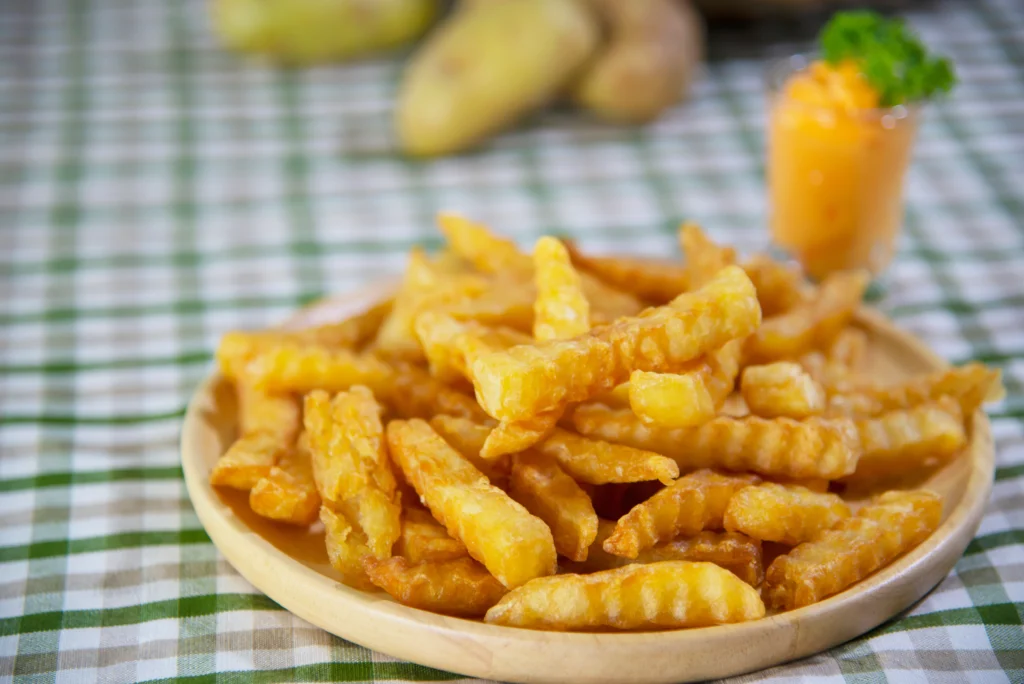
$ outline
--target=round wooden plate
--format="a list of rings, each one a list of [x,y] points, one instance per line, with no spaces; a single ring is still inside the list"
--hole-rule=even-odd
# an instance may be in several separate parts
[[[881,571],[844,592],[818,604],[747,623],[686,630],[636,633],[558,633],[494,626],[475,621],[447,617],[402,606],[383,593],[367,593],[344,586],[326,559],[321,529],[299,530],[252,515],[244,492],[214,490],[207,480],[213,465],[235,436],[234,390],[221,378],[213,375],[202,384],[188,406],[182,433],[182,462],[187,487],[198,517],[216,546],[249,582],[294,614],[342,638],[401,659],[472,676],[519,682],[678,682],[738,675],[813,654],[861,635],[915,603],[945,577],[963,553],[978,527],[993,479],[994,459],[989,423],[981,413],[974,417],[971,443],[962,456],[910,486],[927,486],[944,496],[944,519],[939,529],[920,546]],[[869,366],[890,381],[944,367],[944,363],[920,342],[897,328],[875,311],[862,310],[856,322],[870,335]],[[383,285],[319,304],[302,312],[287,325],[295,328],[333,320],[362,311],[389,292],[391,286]]]

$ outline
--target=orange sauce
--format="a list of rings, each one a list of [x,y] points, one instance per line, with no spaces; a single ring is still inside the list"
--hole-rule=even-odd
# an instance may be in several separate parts
[[[812,277],[820,278],[836,270],[864,267],[876,274],[891,261],[903,214],[903,180],[909,163],[917,122],[915,109],[878,109],[878,96],[853,64],[830,65],[816,62],[788,77],[771,103],[768,144],[768,182],[772,209],[771,228],[774,241],[797,258]]]

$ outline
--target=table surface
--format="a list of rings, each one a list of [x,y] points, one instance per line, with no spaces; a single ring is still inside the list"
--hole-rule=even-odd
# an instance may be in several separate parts
[[[369,651],[313,628],[257,593],[216,552],[194,515],[182,481],[177,442],[185,402],[211,365],[211,352],[224,330],[276,323],[302,302],[349,289],[401,267],[409,246],[439,242],[431,219],[438,210],[459,210],[529,244],[541,233],[567,232],[595,251],[675,255],[674,229],[683,218],[699,220],[715,237],[751,250],[765,245],[762,76],[768,59],[805,48],[817,24],[807,19],[718,27],[711,33],[710,58],[690,101],[644,129],[611,128],[566,110],[545,113],[474,154],[432,162],[406,162],[396,151],[389,123],[400,58],[297,72],[278,71],[223,53],[211,38],[203,2],[143,0],[41,1],[3,4],[0,48],[0,680],[125,682],[154,679],[373,680],[412,681],[458,678]],[[831,652],[741,679],[1019,681],[1024,677],[1024,55],[1024,5],[1016,0],[938,1],[911,7],[908,16],[925,38],[954,56],[963,82],[952,98],[928,109],[907,186],[906,230],[880,307],[954,363],[978,359],[1003,368],[1009,397],[991,409],[999,464],[993,494],[980,530],[955,570],[933,593],[895,621]]]

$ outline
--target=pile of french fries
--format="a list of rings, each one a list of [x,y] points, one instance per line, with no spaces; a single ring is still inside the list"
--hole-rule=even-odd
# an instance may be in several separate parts
[[[851,323],[869,278],[862,272],[839,273],[814,286],[795,271],[762,255],[743,261],[690,224],[679,229],[684,263],[586,255],[569,242],[541,237],[531,256],[484,227],[456,215],[438,217],[449,246],[435,257],[414,250],[395,298],[349,320],[300,331],[231,332],[224,337],[216,355],[222,372],[238,388],[240,435],[211,471],[212,484],[248,491],[252,511],[271,520],[306,527],[322,523],[328,557],[345,584],[367,590],[382,590],[407,606],[504,625],[548,630],[665,629],[738,622],[808,605],[845,590],[922,542],[939,526],[943,503],[934,492],[888,486],[939,467],[963,452],[976,410],[1001,392],[999,373],[976,363],[887,385],[864,375],[867,334]],[[855,511],[840,494],[854,484],[883,492]]]

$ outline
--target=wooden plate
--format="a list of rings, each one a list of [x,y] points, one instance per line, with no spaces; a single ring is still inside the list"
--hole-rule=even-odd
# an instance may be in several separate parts
[[[245,578],[279,604],[305,620],[343,638],[394,657],[468,675],[516,682],[679,682],[737,675],[810,655],[863,634],[913,604],[943,579],[961,556],[979,525],[995,471],[989,423],[981,413],[974,417],[972,441],[965,454],[915,486],[926,486],[942,494],[945,503],[943,524],[927,541],[893,564],[837,596],[811,606],[748,623],[687,630],[639,633],[554,633],[488,625],[480,622],[446,617],[401,606],[382,593],[365,593],[342,585],[327,560],[321,530],[299,531],[252,515],[245,493],[213,490],[207,480],[214,463],[235,436],[234,392],[223,379],[214,375],[203,383],[188,406],[182,433],[182,461],[187,487],[197,514],[216,546]],[[858,314],[858,324],[870,334],[869,363],[875,372],[891,380],[944,367],[944,363],[922,344],[870,309]],[[287,325],[300,327],[357,313],[388,293],[390,286],[380,286],[314,306],[302,312]]]

